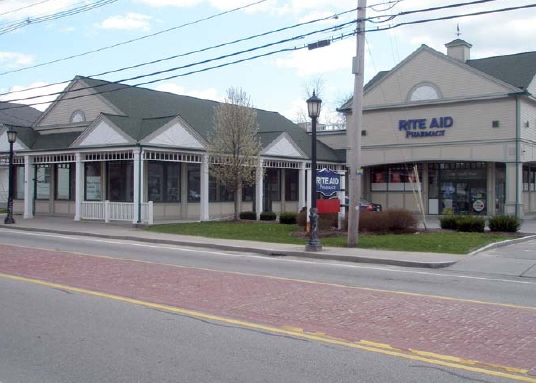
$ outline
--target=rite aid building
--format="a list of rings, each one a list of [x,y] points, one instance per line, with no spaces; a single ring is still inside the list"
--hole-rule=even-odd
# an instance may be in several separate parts
[[[363,169],[362,195],[385,208],[397,207],[418,211],[413,191],[416,186],[421,188],[426,214],[463,213],[489,215],[502,213],[522,215],[536,212],[535,172],[536,168],[536,51],[474,60],[470,59],[471,44],[458,39],[446,44],[447,55],[423,45],[390,71],[380,72],[364,88],[361,165]],[[346,130],[319,132],[319,138],[334,149],[347,149]],[[349,117],[351,113],[352,99],[338,109]],[[416,164],[419,173],[420,185],[415,185],[416,178],[413,169]]]

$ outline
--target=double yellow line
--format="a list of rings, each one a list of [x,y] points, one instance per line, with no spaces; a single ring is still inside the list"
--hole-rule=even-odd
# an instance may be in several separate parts
[[[216,321],[243,327],[305,339],[387,355],[466,371],[531,383],[536,383],[536,377],[527,376],[528,370],[499,365],[483,363],[482,362],[416,350],[400,350],[389,345],[362,340],[354,342],[330,337],[322,333],[308,333],[299,328],[289,326],[275,327],[237,320],[191,310],[124,297],[55,283],[7,274],[0,273],[1,278],[30,283],[47,287],[65,290],[137,305],[206,320]]]

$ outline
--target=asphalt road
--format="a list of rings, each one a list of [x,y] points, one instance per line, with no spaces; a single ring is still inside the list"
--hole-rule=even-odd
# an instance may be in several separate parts
[[[487,254],[469,259],[448,269],[420,269],[378,265],[356,264],[341,262],[311,261],[289,257],[267,257],[254,254],[236,253],[205,249],[143,243],[86,237],[80,237],[57,234],[4,230],[0,229],[0,243],[12,244],[40,248],[102,255],[185,266],[281,277],[362,287],[401,291],[491,302],[536,307],[536,278],[512,275],[501,263],[490,271],[491,257]],[[503,254],[518,254],[522,249],[532,249],[536,260],[536,247],[522,243],[491,251],[499,251]]]
[[[190,315],[185,312],[121,301],[109,296],[92,296],[84,292],[0,275],[0,382],[192,382],[460,382],[464,381],[491,382],[505,381],[495,375],[477,373],[439,363],[426,363],[405,354],[391,355],[389,348],[366,351],[353,347],[351,342],[340,344],[300,335],[299,331],[287,332],[256,326],[255,315],[248,320],[254,325],[244,325],[227,319],[244,307],[252,308],[253,301],[246,301],[249,293],[242,292],[221,306],[230,314],[216,317]],[[387,301],[370,313],[390,322],[384,327],[372,317],[363,316],[364,339],[376,329],[385,328],[394,331],[385,339],[397,338],[396,331],[409,331],[422,319],[433,332],[434,341],[445,342],[453,340],[458,332],[456,328],[443,338],[442,320],[448,315],[455,326],[479,316],[493,322],[510,313],[523,315],[532,322],[536,314],[524,308],[495,307],[484,302],[536,308],[536,280],[532,278],[469,270],[430,270],[312,261],[190,248],[81,237],[0,230],[0,243],[18,246],[0,246],[0,256],[23,257],[32,252],[31,248],[54,250],[49,263],[68,267],[60,258],[71,259],[74,253],[83,255],[78,262],[90,259],[116,267],[120,276],[123,265],[115,259],[134,259],[163,270],[168,265],[180,265],[185,278],[201,274],[208,285],[213,284],[213,294],[227,287],[221,280],[223,270],[226,278],[250,280],[242,286],[246,289],[261,280],[267,308],[274,303],[282,307],[274,313],[287,321],[298,307],[281,300],[286,285],[299,289],[316,309],[303,320],[310,320],[328,309],[322,294],[330,293],[336,309],[328,318],[336,322],[345,320],[338,311],[345,306],[337,307],[338,294],[349,294],[345,287],[352,286],[360,288],[355,294],[360,297],[369,289]],[[528,324],[528,335],[525,329],[490,340],[497,350],[514,335],[526,343],[534,339]],[[200,289],[192,302],[211,301],[211,295]],[[97,280],[89,270],[80,270],[80,282]],[[259,318],[272,318],[274,314],[263,309],[261,303]],[[132,281],[133,292],[136,284],[160,283],[156,279],[145,281]],[[27,265],[29,270],[38,266],[37,257]],[[60,275],[61,271],[51,268],[44,273]],[[276,283],[262,276],[285,278]],[[100,282],[103,287],[108,281],[101,274]],[[452,303],[437,297],[452,297]],[[94,258],[94,254],[112,258]],[[315,282],[308,286],[299,281]],[[399,328],[397,321],[408,326]],[[475,311],[464,316],[465,310]],[[477,334],[472,341],[480,341]],[[181,293],[170,289],[170,294]]]
[[[107,299],[0,278],[0,323],[0,382],[5,383],[60,383],[209,382],[290,382],[324,383],[329,382],[379,382],[435,382],[439,383],[474,382],[505,382],[509,380],[406,359],[260,331],[210,320],[202,320]]]

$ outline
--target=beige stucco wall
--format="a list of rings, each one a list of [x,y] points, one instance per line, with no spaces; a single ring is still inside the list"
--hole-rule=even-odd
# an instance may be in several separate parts
[[[390,73],[376,86],[370,89],[364,97],[364,106],[368,107],[376,105],[395,104],[405,103],[408,94],[413,87],[420,83],[427,82],[437,85],[445,99],[455,99],[473,97],[477,95],[490,95],[509,92],[511,89],[480,75],[464,64],[455,60],[443,59],[442,55],[423,48],[408,60],[402,62],[398,69]]]
[[[504,140],[515,136],[516,119],[515,114],[515,100],[511,99],[502,99],[456,103],[423,105],[418,107],[374,110],[368,110],[364,112],[364,118],[363,129],[367,130],[367,135],[362,138],[362,147],[396,145],[412,146],[425,145],[441,145],[445,143],[460,142]],[[445,130],[444,136],[422,137],[406,137],[406,131],[399,128],[400,120],[419,120],[426,119],[426,129],[412,129],[406,130],[412,132]],[[453,117],[453,125],[448,128],[430,128],[432,119],[441,117]],[[499,121],[499,128],[493,128],[491,123],[495,120]]]

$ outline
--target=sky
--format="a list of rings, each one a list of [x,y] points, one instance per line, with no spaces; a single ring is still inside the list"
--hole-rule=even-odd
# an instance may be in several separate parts
[[[355,21],[357,17],[357,0],[29,0],[0,0],[0,100],[29,104],[42,111],[76,75],[87,76],[222,102],[231,87],[240,88],[248,94],[254,107],[278,112],[293,121],[303,121],[310,89],[316,88],[323,101],[320,122],[329,124],[337,121],[337,109],[351,96],[353,89],[352,58],[356,53]],[[471,4],[475,0],[367,0],[367,12],[364,78],[368,82],[378,71],[391,69],[423,44],[446,54],[445,44],[459,37],[473,45],[471,59],[531,51],[536,51],[536,7],[412,24],[405,23],[536,4],[536,0],[489,0]],[[325,40],[330,42],[329,46],[308,50],[308,45]],[[432,10],[428,8],[458,5],[448,9]]]

